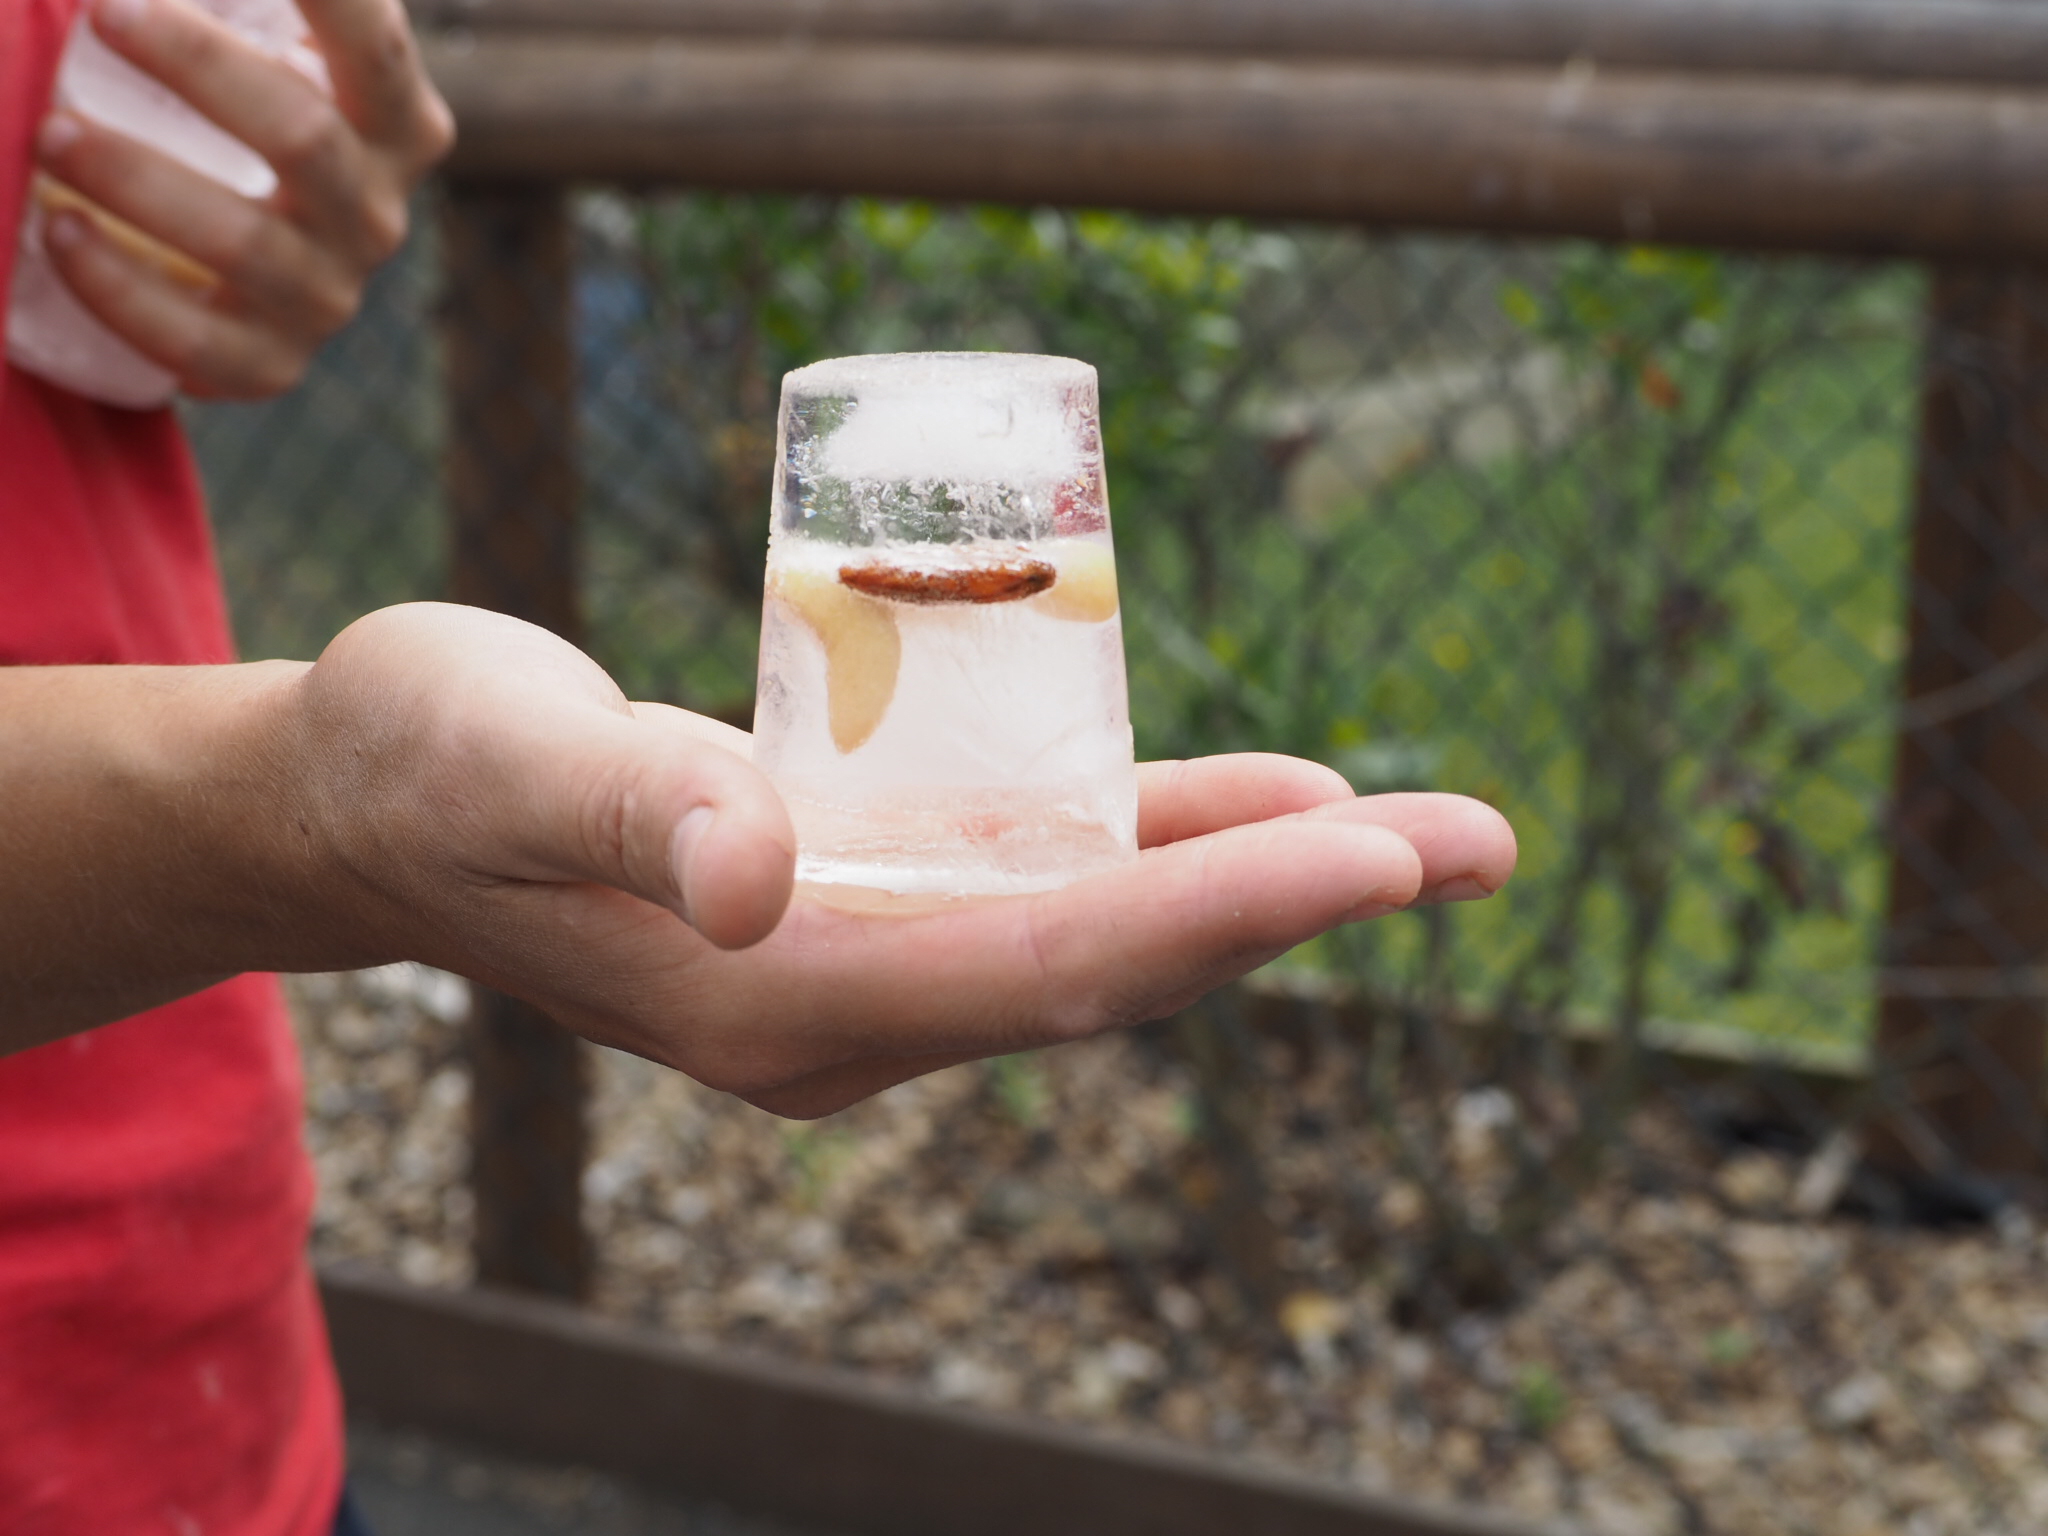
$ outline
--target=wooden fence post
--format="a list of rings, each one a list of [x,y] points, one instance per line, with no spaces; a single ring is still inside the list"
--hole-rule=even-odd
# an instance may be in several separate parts
[[[451,524],[452,600],[515,615],[575,641],[580,637],[576,523],[577,477],[571,245],[565,192],[559,185],[456,181],[447,186],[443,217],[443,329],[447,412],[446,475]],[[478,987],[469,1030],[476,1271],[479,1282],[574,1299],[587,1294],[591,1263],[581,1212],[588,1071],[581,1042],[527,1003]]]
[[[2048,1068],[2048,272],[2023,266],[1955,263],[1937,266],[1933,275],[1909,594],[1910,629],[1893,801],[1893,866],[1876,1058],[1890,1102],[1880,1141],[1881,1160],[1935,1177],[1986,1176],[2013,1193],[2048,1191],[2048,1136],[2044,1136],[2044,1068]]]

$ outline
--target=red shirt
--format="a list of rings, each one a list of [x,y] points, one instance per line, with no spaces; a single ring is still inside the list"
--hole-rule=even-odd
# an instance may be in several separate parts
[[[274,978],[246,976],[165,1008],[0,1061],[0,1531],[9,1536],[320,1536],[332,1521],[342,1468],[339,1403],[305,1251],[313,1182],[301,1140],[299,1067]],[[173,417],[97,407],[8,368],[0,376],[0,664],[229,662],[233,652],[196,477]],[[0,297],[7,293],[32,146],[75,0],[0,0]]]

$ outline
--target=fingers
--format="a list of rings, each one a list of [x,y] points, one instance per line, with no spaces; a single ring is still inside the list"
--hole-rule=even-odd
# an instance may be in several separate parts
[[[1353,791],[1340,774],[1319,764],[1277,754],[1249,753],[1139,765],[1140,810],[1138,835],[1140,847],[1152,847],[1202,836],[1225,828],[1300,812],[1328,803],[1353,799]]]
[[[178,377],[183,387],[195,395],[237,398],[271,394],[291,386],[304,371],[305,354],[272,329],[214,309],[206,292],[166,273],[163,267],[120,248],[95,222],[73,211],[52,215],[44,238],[54,267],[83,305],[146,356]]]
[[[764,938],[780,918],[791,896],[795,853],[794,834],[781,801],[751,765],[751,736],[722,722],[667,705],[634,702],[630,708],[635,719],[663,739],[669,763],[678,765],[699,752],[709,754],[703,761],[718,765],[721,792],[715,796],[721,820],[687,864],[691,878],[685,887],[686,920],[723,948],[743,947]],[[741,775],[731,774],[732,763],[744,766]]]
[[[1404,906],[1418,890],[1422,863],[1403,837],[1382,827],[1281,819],[1149,851],[1135,863],[1043,896],[982,902],[909,917],[857,916],[799,901],[769,945],[755,955],[729,957],[700,976],[707,1007],[724,1016],[804,1021],[801,1027],[755,1038],[733,1074],[713,1084],[756,1100],[818,1072],[886,1058],[912,1073],[911,1058],[937,1054],[978,1056],[1025,1049],[1164,1014],[1361,912]],[[649,1050],[703,1076],[685,1057]]]
[[[1308,813],[1307,819],[1380,826],[1398,833],[1416,850],[1423,867],[1418,903],[1431,903],[1485,899],[1507,883],[1519,858],[1515,834],[1504,816],[1487,804],[1461,796],[1429,793],[1393,793],[1324,806]]]
[[[1422,862],[1404,838],[1386,828],[1355,824],[1316,825],[1293,817],[1241,827],[1154,851],[1137,865],[1067,889],[1068,901],[1046,898],[1033,936],[1038,952],[1059,958],[1047,971],[1078,979],[1081,1013],[1099,1012],[1115,1023],[1162,1017],[1320,933],[1352,919],[1408,905],[1420,887]]]
[[[40,164],[54,177],[175,252],[196,262],[229,286],[238,312],[260,314],[279,329],[302,334],[310,344],[326,338],[352,318],[358,293],[357,274],[272,211],[153,148],[73,114],[59,112],[47,120],[39,137]]]
[[[358,130],[370,141],[390,147],[417,170],[439,159],[453,144],[453,119],[444,102],[427,81],[406,16],[398,0],[299,0],[300,7],[328,63],[337,101]]]
[[[336,102],[306,76],[183,0],[103,0],[95,11],[95,25],[109,45],[268,162],[279,176],[279,195],[294,214],[323,235],[350,266],[365,268],[389,258],[405,234],[404,189],[399,178],[376,163]]]
[[[795,842],[786,811],[766,781],[746,761],[666,720],[646,720],[596,709],[549,711],[524,701],[522,723],[506,718],[510,695],[486,699],[466,735],[488,743],[494,762],[471,764],[468,776],[491,790],[492,813],[481,829],[490,857],[486,872],[548,882],[587,881],[607,885],[670,909],[720,948],[743,948],[768,937],[788,905],[794,878]]]
[[[838,935],[834,947],[883,967],[913,964],[917,945],[926,953],[918,999],[935,1009],[930,1019],[902,1005],[861,1040],[867,1054],[743,1093],[761,1108],[802,1119],[831,1112],[896,1083],[954,1063],[1173,1012],[1330,927],[1430,900],[1471,900],[1498,889],[1513,871],[1516,843],[1505,819],[1484,803],[1448,794],[1404,794],[1355,799],[1347,792],[1301,812],[1152,851],[1135,866],[1026,903],[997,904],[957,919],[951,931],[876,924],[855,945]],[[1146,792],[1188,792],[1190,805],[1210,805],[1223,815],[1279,807],[1332,788],[1315,774],[1297,774],[1281,759],[1186,764],[1191,773],[1146,772]],[[832,983],[840,1004],[857,1009],[864,990],[858,978],[838,973]],[[960,975],[929,962],[932,954],[974,956],[975,975]],[[995,923],[1020,921],[1028,910],[1028,940],[997,938]],[[905,947],[901,956],[886,952],[892,938]]]
[[[784,806],[750,765],[715,747],[705,747],[702,754],[722,764],[717,772],[705,772],[703,764],[668,791],[679,801],[693,794],[702,799],[675,827],[670,865],[679,872],[685,920],[719,948],[738,949],[758,943],[773,933],[792,897],[796,855],[795,838]]]
[[[829,994],[798,1006],[798,1015],[856,1030],[836,1050],[784,1075],[772,1055],[751,1058],[741,1080],[725,1084],[772,1113],[803,1119],[828,1114],[915,1076],[978,1057],[1074,1037],[1105,1027],[1171,1013],[1330,927],[1425,901],[1474,899],[1498,889],[1512,872],[1517,850],[1505,818],[1483,803],[1452,795],[1404,794],[1358,799],[1309,764],[1254,755],[1183,764],[1154,764],[1141,771],[1153,834],[1181,830],[1187,838],[1147,853],[1137,865],[1028,902],[992,903],[976,911],[833,931],[826,946],[846,961],[827,970]],[[818,939],[817,913],[810,912],[770,946]],[[826,1029],[805,1030],[806,1050],[824,1050]],[[899,967],[920,977],[914,996],[901,987]],[[1205,836],[1202,827],[1247,823]]]
[[[1189,761],[1140,765],[1140,844],[1147,847],[1199,836],[1230,826],[1292,814],[1383,826],[1402,834],[1424,860],[1424,876],[1418,902],[1481,900],[1500,889],[1513,873],[1518,855],[1513,831],[1502,814],[1482,802],[1448,794],[1406,793],[1356,798],[1340,775],[1315,763],[1271,754],[1242,754]]]
[[[180,283],[200,291],[210,291],[219,283],[219,274],[152,237],[38,168],[31,176],[31,200],[36,209],[48,217],[67,212],[85,215],[114,245]]]
[[[110,49],[153,77],[235,138],[258,149],[252,136],[323,95],[315,83],[217,17],[186,0],[90,0],[93,30]]]
[[[754,945],[773,931],[791,897],[796,845],[786,811],[765,780],[746,761],[670,722],[602,714],[587,721],[572,741],[552,727],[515,736],[510,745],[524,791],[510,798],[507,808],[530,826],[503,825],[504,847],[523,851],[543,878],[596,881],[668,907],[722,949]]]
[[[370,271],[397,251],[407,232],[407,199],[418,176],[452,144],[452,118],[422,70],[399,0],[307,0],[307,12],[337,94],[330,96],[308,71],[250,41],[186,0],[96,0],[93,23],[103,41],[271,164],[278,189],[266,199],[244,198],[149,147],[59,113],[47,126],[43,157],[50,171],[141,231],[222,278],[206,305],[165,301],[160,288],[123,305],[109,289],[121,269],[89,257],[87,306],[138,349],[171,369],[192,393],[233,396],[274,394],[298,380],[319,345],[354,314]]]

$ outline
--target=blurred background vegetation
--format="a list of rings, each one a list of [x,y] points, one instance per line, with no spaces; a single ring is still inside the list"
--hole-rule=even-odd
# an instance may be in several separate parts
[[[1239,223],[853,200],[591,194],[578,203],[586,596],[591,648],[629,692],[744,720],[750,710],[777,388],[783,371],[826,355],[925,348],[1034,350],[1080,356],[1100,370],[1139,750],[1150,757],[1265,748],[1323,759],[1365,791],[1429,786],[1479,795],[1508,813],[1522,838],[1522,871],[1503,900],[1330,938],[1281,967],[1425,1012],[1632,1039],[1651,1032],[1823,1061],[1853,1062],[1866,1042],[1883,867],[1878,828],[1901,643],[1905,505],[1922,277],[1910,267],[1255,227]],[[193,410],[245,652],[308,657],[358,612],[442,590],[431,219],[306,389],[273,405]]]

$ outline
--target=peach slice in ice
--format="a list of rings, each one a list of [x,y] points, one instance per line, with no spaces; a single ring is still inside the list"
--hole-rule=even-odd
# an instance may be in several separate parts
[[[887,604],[848,589],[830,572],[785,568],[770,575],[770,592],[785,604],[816,634],[824,649],[827,667],[828,720],[833,742],[841,754],[854,752],[871,738],[886,714],[896,689],[901,660],[901,642],[894,616]]]
[[[1083,623],[1100,623],[1116,616],[1120,606],[1113,550],[1105,544],[1090,543],[1071,545],[1060,554],[1058,582],[1036,599],[1036,606],[1049,617]]]

